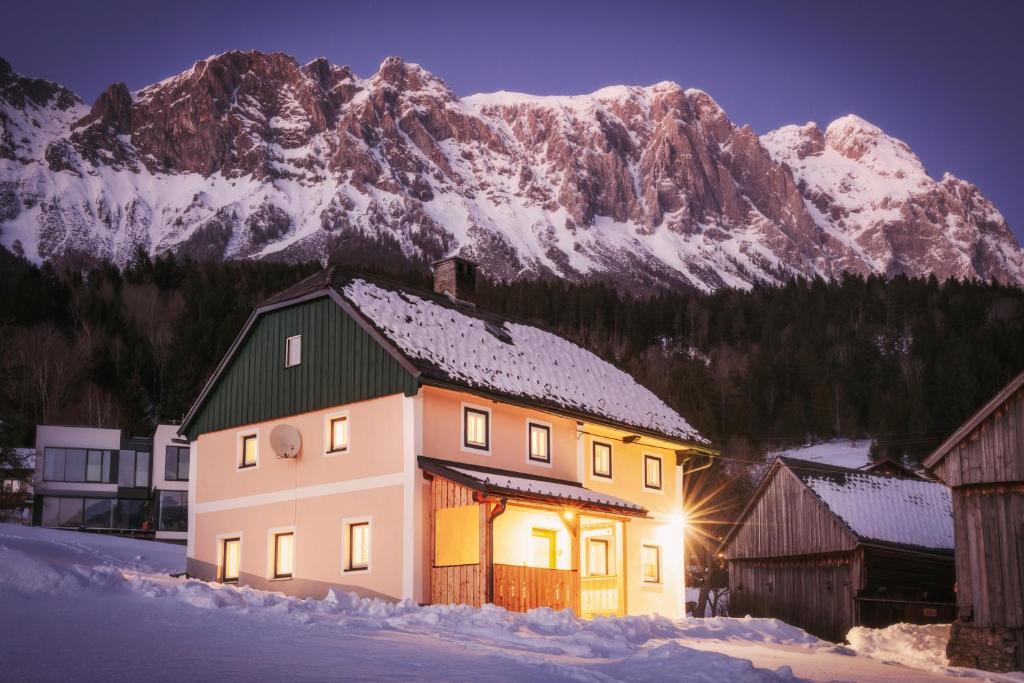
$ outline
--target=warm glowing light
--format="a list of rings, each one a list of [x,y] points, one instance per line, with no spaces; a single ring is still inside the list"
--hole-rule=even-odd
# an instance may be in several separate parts
[[[670,518],[670,523],[675,527],[681,528],[685,526],[687,522],[687,516],[684,511],[679,513],[673,514]]]
[[[562,513],[565,520],[572,520],[575,514],[571,511],[566,511]]]

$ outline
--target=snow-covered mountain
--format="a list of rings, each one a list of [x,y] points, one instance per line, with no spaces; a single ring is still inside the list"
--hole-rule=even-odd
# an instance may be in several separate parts
[[[133,93],[115,83],[90,107],[58,84],[17,75],[0,59],[0,243],[34,260],[55,259],[75,264],[106,257],[123,263],[140,246],[153,253],[172,250],[198,258],[323,258],[367,238],[394,242],[409,257],[427,261],[459,250],[479,261],[490,275],[505,278],[550,274],[575,279],[606,277],[633,288],[684,283],[703,289],[777,281],[789,274],[833,276],[848,271],[987,278],[1024,284],[1024,255],[1001,215],[974,186],[948,175],[933,181],[906,145],[856,117],[843,117],[826,128],[788,126],[763,136],[733,124],[708,94],[665,82],[646,87],[611,87],[583,96],[542,97],[504,92],[458,98],[442,80],[413,64],[389,57],[369,79],[319,59],[303,66],[283,53],[231,52],[200,61],[187,71]]]

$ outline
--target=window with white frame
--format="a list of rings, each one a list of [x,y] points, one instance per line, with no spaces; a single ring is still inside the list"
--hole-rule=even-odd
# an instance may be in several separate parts
[[[239,468],[243,468],[254,467],[258,461],[258,434],[248,434],[242,436],[240,440],[241,454],[240,452]]]
[[[349,446],[349,427],[347,415],[329,418],[328,433],[328,453],[335,453],[347,451]]]
[[[464,447],[470,449],[489,451],[489,412],[485,410],[466,406],[464,409],[463,424]]]
[[[530,461],[549,464],[551,463],[551,430],[550,426],[533,422],[528,422],[528,457]]]
[[[274,570],[273,575],[275,579],[292,578],[294,563],[294,532],[288,531],[274,534]]]
[[[662,458],[645,453],[644,458],[644,487],[647,489],[658,490],[662,490]]]
[[[612,448],[610,444],[601,442],[594,441],[592,447],[592,473],[594,477],[605,478],[612,479]]]
[[[220,580],[224,583],[237,583],[240,575],[241,543],[241,538],[234,537],[222,539],[221,556],[222,560],[221,565],[221,575]]]
[[[370,563],[370,535],[371,529],[369,521],[361,520],[348,523],[345,530],[346,536],[346,546],[345,571],[364,571],[369,569]]]
[[[641,574],[643,583],[661,583],[662,579],[661,554],[661,547],[658,545],[644,543],[641,547]]]
[[[287,338],[285,346],[285,367],[291,367],[299,365],[301,362],[302,347],[301,342],[301,335],[296,335]]]

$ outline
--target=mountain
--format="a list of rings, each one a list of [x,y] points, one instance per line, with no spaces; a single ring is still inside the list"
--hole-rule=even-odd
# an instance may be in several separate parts
[[[423,262],[458,251],[475,258],[490,275],[501,278],[553,275],[571,279],[608,278],[632,289],[686,285],[705,290],[778,281],[793,274],[835,277],[843,271],[981,278],[1024,284],[1024,255],[1001,215],[973,185],[948,175],[933,181],[906,145],[852,115],[835,121],[823,132],[813,124],[785,127],[760,137],[747,126],[736,127],[708,94],[665,82],[646,87],[611,87],[583,96],[545,97],[503,92],[459,98],[443,81],[417,65],[389,57],[369,79],[319,59],[304,65],[281,53],[231,52],[201,60],[184,73],[131,93],[124,84],[112,84],[90,108],[59,84],[20,76],[0,59],[0,243],[30,259],[82,264],[104,258],[124,263],[140,246],[152,254],[170,250],[196,258],[326,259],[331,253],[355,252],[370,242]]]

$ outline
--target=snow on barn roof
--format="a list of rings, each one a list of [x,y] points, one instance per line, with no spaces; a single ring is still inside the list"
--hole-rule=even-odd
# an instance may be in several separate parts
[[[871,465],[870,450],[872,443],[871,439],[862,440],[836,439],[772,452],[767,454],[767,458],[772,459],[776,457],[787,457],[853,469],[861,469]]]
[[[329,269],[270,299],[266,305],[277,305],[330,287],[374,326],[424,377],[595,417],[623,426],[645,430],[673,439],[702,444],[709,443],[684,418],[626,372],[558,334],[431,293]]]
[[[643,506],[621,498],[588,489],[577,482],[530,475],[430,458],[420,457],[419,462],[422,468],[443,477],[452,479],[475,488],[497,494],[509,494],[514,497],[536,498],[581,505],[586,507],[609,508],[635,515],[647,515],[647,510]]]
[[[789,458],[779,458],[814,494],[862,540],[932,549],[953,550],[953,526],[951,498],[948,488],[941,484],[920,479],[897,477],[852,470]]]

